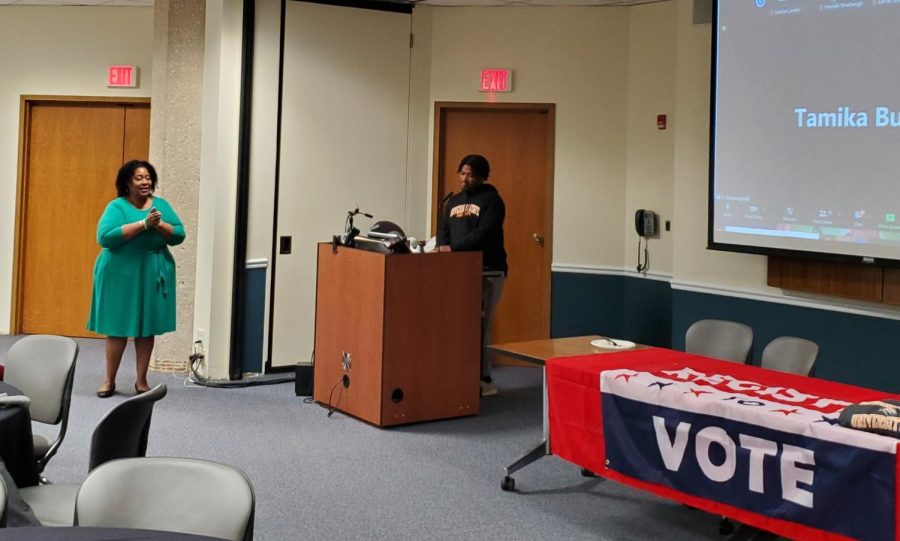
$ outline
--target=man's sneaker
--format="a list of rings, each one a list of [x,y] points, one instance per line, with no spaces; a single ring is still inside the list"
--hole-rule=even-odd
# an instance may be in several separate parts
[[[498,394],[498,389],[493,383],[489,382],[481,381],[480,384],[480,391],[482,397],[493,396]]]

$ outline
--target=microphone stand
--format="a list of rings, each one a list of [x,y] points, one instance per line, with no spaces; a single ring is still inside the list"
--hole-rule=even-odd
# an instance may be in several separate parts
[[[439,206],[440,218],[438,222],[438,227],[437,232],[438,238],[440,238],[440,234],[443,227],[448,217],[446,211],[446,206],[451,198],[456,195],[452,190],[443,198]]]
[[[343,234],[340,239],[340,244],[351,247],[355,246],[355,238],[361,231],[353,225],[353,218],[357,215],[362,215],[369,218],[373,217],[371,214],[359,211],[358,205],[354,210],[348,211],[348,215],[345,222],[345,229]]]

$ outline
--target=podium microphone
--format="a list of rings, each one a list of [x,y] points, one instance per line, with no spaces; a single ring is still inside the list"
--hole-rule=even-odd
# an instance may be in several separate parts
[[[440,234],[440,232],[443,228],[445,224],[446,218],[446,206],[448,202],[455,194],[452,190],[442,198],[438,211],[439,212],[438,221],[438,237]]]
[[[439,206],[440,218],[443,219],[446,210],[446,206],[449,201],[456,194],[452,191],[445,195],[441,202]]]

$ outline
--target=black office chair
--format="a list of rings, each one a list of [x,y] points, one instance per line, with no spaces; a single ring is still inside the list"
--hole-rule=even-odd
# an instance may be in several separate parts
[[[92,435],[90,453],[89,472],[107,461],[124,458],[145,457],[150,424],[155,403],[167,395],[167,386],[160,384],[146,392],[123,401],[111,409],[98,423]],[[75,501],[80,485],[57,484],[49,484],[19,489],[21,496],[30,506],[40,522],[46,526],[72,526],[74,522]]]
[[[146,456],[148,436],[154,404],[167,395],[167,387],[161,383],[148,391],[124,401],[112,409],[100,420],[93,433],[90,451],[89,471],[110,460]]]

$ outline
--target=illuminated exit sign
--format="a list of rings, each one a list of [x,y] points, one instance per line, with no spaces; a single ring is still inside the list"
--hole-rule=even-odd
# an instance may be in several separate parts
[[[135,66],[108,66],[108,75],[107,86],[110,87],[136,88],[138,81],[138,68]]]
[[[512,81],[512,74],[510,70],[506,69],[484,69],[481,73],[481,86],[480,91],[485,92],[507,92],[511,91]]]

